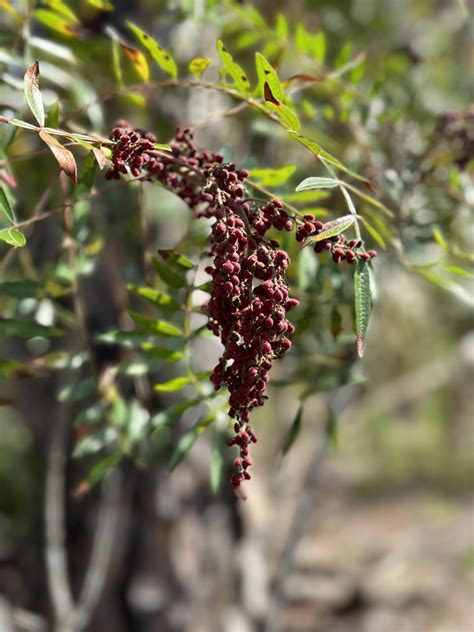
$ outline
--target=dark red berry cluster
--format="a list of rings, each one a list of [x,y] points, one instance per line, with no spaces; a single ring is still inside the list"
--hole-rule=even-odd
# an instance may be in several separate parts
[[[313,247],[315,253],[320,253],[324,251],[330,252],[335,263],[339,263],[345,261],[350,264],[355,262],[360,259],[367,261],[376,256],[376,251],[372,250],[366,251],[364,247],[364,241],[355,239],[347,240],[343,234],[338,235],[316,241]],[[324,223],[315,219],[313,215],[304,215],[304,223],[297,228],[296,235],[296,240],[302,242],[323,232],[326,227]]]
[[[211,296],[207,305],[209,317],[208,327],[225,345],[222,356],[210,378],[217,390],[225,385],[229,391],[229,414],[234,420],[234,436],[228,443],[239,447],[239,456],[234,463],[236,469],[231,481],[234,488],[238,488],[242,482],[251,478],[249,470],[252,463],[248,446],[258,440],[250,424],[250,411],[266,402],[265,392],[273,359],[282,357],[291,346],[289,336],[295,330],[285,314],[299,302],[289,296],[285,275],[289,262],[288,254],[280,248],[278,242],[265,236],[270,228],[288,231],[293,230],[293,222],[279,200],[272,200],[263,205],[247,198],[244,183],[249,173],[244,169],[237,170],[234,164],[224,164],[222,155],[197,149],[189,130],[179,128],[170,153],[154,150],[154,138],[141,130],[133,130],[124,123],[115,128],[111,136],[117,142],[112,151],[113,165],[106,177],[117,178],[124,173],[150,180],[157,180],[172,190],[200,215],[215,219],[210,236],[213,263],[205,269],[213,278]]]

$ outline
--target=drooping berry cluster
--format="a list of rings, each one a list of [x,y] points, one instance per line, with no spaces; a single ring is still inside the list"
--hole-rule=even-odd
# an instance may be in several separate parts
[[[316,254],[327,250],[331,253],[333,261],[338,264],[342,261],[352,264],[359,259],[367,261],[376,256],[376,251],[372,249],[367,252],[364,248],[364,241],[360,239],[358,240],[352,239],[348,241],[342,233],[337,235],[327,238],[315,242],[313,248]],[[323,232],[326,228],[324,223],[315,219],[313,215],[304,215],[304,224],[300,225],[296,232],[296,241],[302,242]]]
[[[289,231],[293,230],[293,222],[278,199],[262,205],[247,198],[244,183],[249,174],[245,169],[237,170],[234,164],[223,164],[223,156],[196,148],[189,130],[178,130],[171,153],[156,151],[153,137],[141,130],[132,130],[125,122],[113,129],[112,138],[117,141],[112,151],[112,167],[106,177],[115,179],[128,172],[133,176],[149,180],[157,180],[172,190],[200,215],[215,219],[210,236],[213,263],[205,269],[213,278],[211,296],[206,307],[209,315],[208,327],[221,341],[224,347],[222,356],[210,378],[217,390],[225,385],[229,391],[230,417],[234,419],[234,436],[228,443],[239,447],[239,455],[234,464],[236,470],[231,480],[234,489],[251,477],[249,469],[252,463],[248,447],[258,439],[250,424],[250,411],[266,402],[265,392],[273,360],[281,357],[291,346],[289,336],[295,330],[285,314],[299,302],[289,296],[285,275],[289,262],[288,254],[280,248],[278,242],[265,236],[270,228]]]
[[[245,169],[238,170],[234,164],[224,164],[222,155],[200,150],[195,144],[190,130],[179,129],[168,153],[158,149],[154,135],[138,129],[134,130],[123,121],[113,131],[112,167],[106,175],[107,179],[116,179],[127,173],[145,180],[156,180],[177,194],[197,215],[215,219],[210,235],[212,264],[205,269],[213,279],[211,295],[207,305],[208,327],[222,342],[224,351],[210,378],[216,389],[226,386],[229,391],[229,416],[234,419],[234,435],[227,444],[239,447],[239,456],[234,460],[235,471],[231,480],[233,488],[239,488],[242,482],[251,478],[249,470],[252,463],[248,448],[258,440],[250,424],[250,413],[254,408],[262,406],[267,398],[265,393],[273,360],[281,357],[292,347],[289,337],[295,329],[287,319],[287,312],[299,303],[296,299],[290,298],[285,274],[290,258],[274,239],[267,237],[268,230],[291,231],[296,227],[296,240],[302,242],[327,230],[328,226],[308,214],[303,217],[291,218],[277,198],[263,204],[247,196],[245,182],[249,174]],[[365,252],[363,240],[349,240],[341,234],[314,242],[314,252],[329,251],[336,263],[371,259],[376,253],[372,250]]]

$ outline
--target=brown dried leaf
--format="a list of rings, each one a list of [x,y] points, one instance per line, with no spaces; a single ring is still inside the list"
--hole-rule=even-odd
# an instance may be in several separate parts
[[[41,131],[39,134],[40,138],[47,144],[58,162],[61,168],[72,181],[75,185],[77,182],[77,165],[73,154],[66,148],[62,145],[52,136],[45,131]]]

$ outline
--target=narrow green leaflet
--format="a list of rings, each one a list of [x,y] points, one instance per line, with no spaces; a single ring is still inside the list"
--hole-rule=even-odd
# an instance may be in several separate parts
[[[7,218],[11,223],[15,223],[15,217],[14,212],[11,206],[7,196],[3,184],[0,188],[0,207]]]
[[[265,83],[268,83],[270,89],[275,99],[281,102],[283,99],[283,90],[277,74],[275,70],[264,56],[258,52],[256,54],[256,68],[258,80],[257,93],[265,99],[264,88]]]
[[[308,177],[301,182],[296,188],[297,192],[313,189],[329,188],[333,188],[339,186],[339,183],[336,179],[327,177]]]
[[[184,275],[174,270],[169,266],[165,263],[157,259],[153,259],[152,264],[161,279],[171,287],[178,289],[181,288],[186,287],[187,283]]]
[[[118,466],[123,457],[121,453],[117,451],[101,459],[91,468],[87,474],[86,479],[89,489],[99,483],[113,470]]]
[[[150,54],[154,61],[166,72],[174,78],[177,78],[177,67],[173,58],[148,34],[130,21],[127,21],[127,24]]]
[[[440,264],[440,268],[457,276],[472,278],[474,277],[474,274],[468,270],[462,268],[458,266],[450,264]]]
[[[305,241],[304,246],[306,246],[332,237],[338,235],[346,230],[355,222],[355,215],[347,215],[326,223],[320,233],[310,237]]]
[[[223,471],[225,462],[224,453],[226,447],[225,440],[226,434],[221,431],[216,431],[215,433],[213,445],[211,453],[210,464],[210,484],[211,490],[215,495],[218,491],[221,484]]]
[[[444,237],[439,229],[434,229],[432,235],[433,233],[433,237],[438,245],[445,251],[447,252],[448,250],[448,245]]]
[[[15,247],[21,247],[25,246],[26,242],[26,238],[21,231],[17,229],[12,228],[10,229],[6,229],[0,230],[0,240],[6,242],[6,243]]]
[[[190,383],[190,377],[176,377],[164,383],[161,383],[154,386],[154,390],[161,392],[168,392],[177,391],[182,389]]]
[[[142,350],[147,354],[163,360],[167,362],[175,362],[181,360],[184,356],[183,352],[162,347],[158,347],[150,342],[145,342],[141,344]]]
[[[212,62],[211,58],[203,57],[198,57],[191,60],[189,65],[189,69],[192,74],[199,80],[203,73]]]
[[[52,9],[63,16],[70,21],[75,23],[80,22],[76,16],[63,0],[42,0],[42,4]]]
[[[368,326],[372,305],[372,297],[371,292],[369,267],[366,261],[358,261],[354,275],[354,289],[355,311],[356,344],[359,357],[363,357],[364,343],[365,336]]]
[[[135,312],[131,311],[129,313],[132,318],[144,331],[157,335],[179,337],[183,335],[183,331],[171,323],[163,320],[155,320],[141,315]]]
[[[200,433],[214,421],[215,417],[215,413],[211,412],[207,416],[200,420],[185,432],[178,443],[177,447],[172,455],[168,464],[168,470],[172,472],[195,443]]]
[[[276,105],[272,102],[266,101],[265,104],[268,109],[272,112],[276,113],[279,117],[284,125],[288,130],[295,131],[299,129],[301,125],[299,120],[296,114],[292,110],[282,103]]]
[[[138,296],[144,298],[157,307],[173,311],[177,311],[181,309],[179,303],[166,294],[150,288],[133,285],[128,285],[128,289]]]
[[[0,282],[0,295],[6,295],[20,299],[36,297],[40,286],[39,282],[28,279],[23,280]]]
[[[240,92],[248,92],[250,88],[250,84],[246,74],[240,66],[234,62],[231,54],[227,50],[221,40],[217,40],[217,51],[223,66],[221,69],[221,73],[227,74],[231,76],[237,88]]]
[[[112,62],[112,67],[114,75],[118,85],[121,86],[123,85],[123,75],[120,58],[120,47],[115,38],[111,38]]]
[[[285,183],[296,170],[296,165],[288,165],[277,169],[252,169],[249,171],[251,178],[258,180],[259,183],[266,187],[277,186]]]
[[[302,401],[299,406],[293,421],[287,435],[283,446],[282,451],[284,457],[288,452],[295,442],[299,434],[301,429],[301,424],[303,411],[304,407]]]
[[[373,227],[365,217],[361,216],[360,219],[362,220],[367,231],[374,240],[382,249],[386,250],[387,247],[385,241],[378,231]]]
[[[45,117],[43,101],[39,87],[38,79],[39,75],[39,63],[37,59],[27,70],[24,76],[24,95],[30,109],[41,127],[43,127],[45,123]]]

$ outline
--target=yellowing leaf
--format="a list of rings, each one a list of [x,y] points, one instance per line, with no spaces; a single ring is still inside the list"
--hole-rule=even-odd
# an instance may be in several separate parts
[[[145,83],[149,81],[150,73],[148,63],[143,53],[140,51],[123,43],[120,43],[121,48],[125,54],[131,61],[136,71]]]
[[[46,9],[36,9],[33,14],[36,19],[48,27],[68,37],[74,37],[76,33],[73,22],[58,14]]]
[[[41,131],[39,134],[40,138],[47,144],[58,162],[61,168],[72,181],[75,185],[77,182],[77,167],[75,159],[72,153],[62,145],[52,136],[45,131]]]
[[[67,4],[61,0],[42,0],[42,4],[47,6],[54,11],[73,23],[78,23],[79,21],[77,17]]]
[[[142,45],[146,48],[155,62],[166,72],[174,78],[177,78],[177,68],[174,60],[150,35],[128,20],[127,24],[137,37]]]
[[[189,65],[189,69],[192,74],[198,79],[200,79],[203,73],[210,64],[212,60],[209,58],[197,57],[192,60]]]
[[[43,102],[38,82],[39,70],[39,63],[37,59],[27,70],[24,76],[24,92],[25,98],[33,114],[41,127],[43,127],[45,122],[45,118]]]

